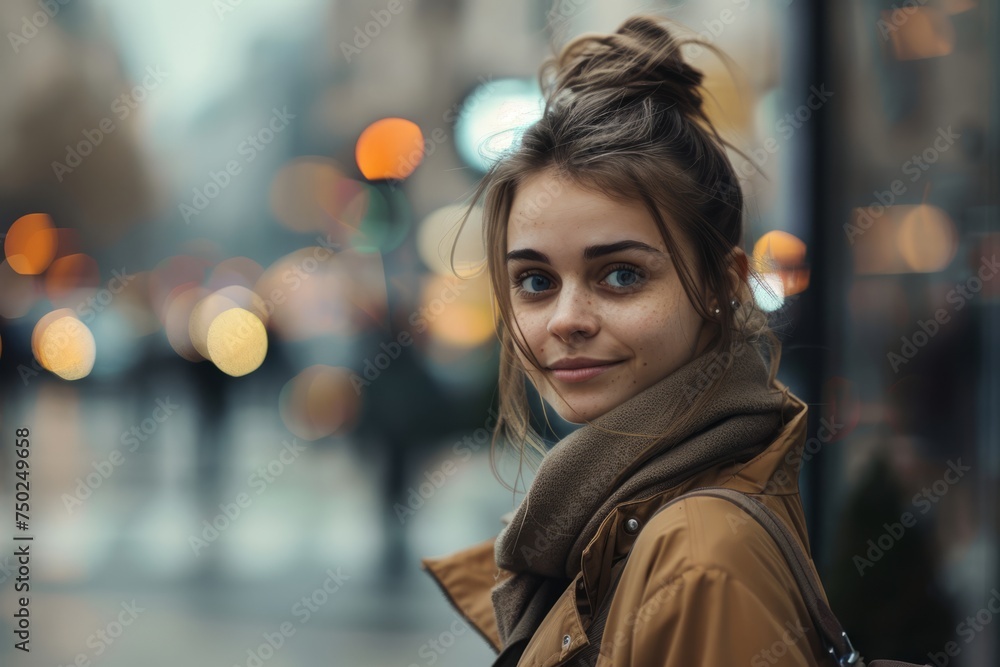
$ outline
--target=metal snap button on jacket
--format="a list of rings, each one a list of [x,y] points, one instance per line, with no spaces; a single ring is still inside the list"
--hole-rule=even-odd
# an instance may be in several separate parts
[[[635,534],[639,530],[640,524],[638,520],[634,518],[628,518],[624,523],[624,529],[627,533],[631,534]]]
[[[571,643],[571,637],[569,634],[565,634],[563,638],[562,643],[563,649],[568,648]]]

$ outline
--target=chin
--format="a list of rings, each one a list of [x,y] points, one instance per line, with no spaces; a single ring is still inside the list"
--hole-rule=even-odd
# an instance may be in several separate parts
[[[562,419],[570,423],[577,424],[583,424],[587,421],[592,421],[612,408],[612,405],[591,405],[583,406],[578,410],[572,409],[561,401],[553,405],[558,405],[556,411]]]

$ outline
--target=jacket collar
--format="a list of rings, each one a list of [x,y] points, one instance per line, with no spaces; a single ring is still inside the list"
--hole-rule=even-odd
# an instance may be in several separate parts
[[[807,405],[776,380],[776,388],[785,391],[789,400],[784,413],[784,424],[769,446],[749,461],[719,465],[704,471],[679,484],[646,497],[619,503],[605,519],[582,554],[580,573],[552,609],[564,617],[567,635],[584,636],[581,618],[603,597],[610,585],[609,575],[612,563],[629,552],[636,536],[625,528],[628,519],[637,519],[641,526],[661,506],[674,497],[696,488],[711,486],[723,486],[753,495],[789,495],[798,493],[798,474],[807,426]],[[501,648],[491,597],[491,588],[512,574],[497,567],[494,558],[495,537],[444,556],[421,558],[421,566],[443,591],[451,605],[499,652]]]

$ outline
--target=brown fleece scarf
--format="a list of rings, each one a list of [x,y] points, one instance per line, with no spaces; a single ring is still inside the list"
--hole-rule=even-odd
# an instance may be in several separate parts
[[[605,518],[621,502],[647,497],[676,485],[711,466],[734,461],[747,461],[768,446],[782,423],[783,393],[768,383],[768,369],[764,359],[752,344],[742,344],[733,349],[733,366],[715,398],[677,435],[662,442],[663,449],[616,488],[610,488],[614,477],[651,442],[649,438],[607,434],[586,423],[562,439],[546,453],[525,496],[494,543],[497,567],[516,573],[493,587],[491,595],[502,645],[508,654],[524,646],[560,594],[582,568],[582,553]],[[697,397],[723,368],[721,356],[705,353],[593,421],[598,426],[619,431],[654,433],[664,431]]]

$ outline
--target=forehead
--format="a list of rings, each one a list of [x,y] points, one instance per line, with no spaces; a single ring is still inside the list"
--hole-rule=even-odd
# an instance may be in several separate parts
[[[655,221],[642,203],[628,203],[611,199],[599,191],[544,171],[527,179],[518,187],[513,200],[507,227],[508,249],[531,247],[539,248],[542,244],[552,247],[575,247],[601,241],[615,241],[628,238],[641,241],[662,250],[666,249]]]

